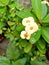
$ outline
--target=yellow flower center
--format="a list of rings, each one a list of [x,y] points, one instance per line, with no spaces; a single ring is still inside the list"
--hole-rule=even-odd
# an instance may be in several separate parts
[[[33,30],[33,27],[30,27],[30,30]]]
[[[27,20],[26,23],[29,23],[30,21],[31,20]]]
[[[27,33],[25,34],[24,35],[25,38],[29,36],[28,35]]]

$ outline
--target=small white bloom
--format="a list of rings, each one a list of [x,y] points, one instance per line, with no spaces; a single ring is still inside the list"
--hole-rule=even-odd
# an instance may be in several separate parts
[[[31,35],[25,31],[22,31],[20,35],[20,36],[22,39],[26,39],[29,40]]]
[[[45,0],[40,3],[44,4],[47,4],[47,1]]]
[[[22,20],[22,24],[25,26],[32,24],[33,24],[34,20],[34,18],[32,17],[27,17],[29,18],[25,18]]]
[[[49,6],[49,2],[47,2],[48,7]]]
[[[29,26],[26,26],[25,29],[25,31],[31,34],[37,31],[38,29],[38,25],[35,23]]]
[[[45,0],[40,3],[44,4],[47,4],[49,7],[49,2],[46,0]]]
[[[49,4],[48,5],[49,7]]]

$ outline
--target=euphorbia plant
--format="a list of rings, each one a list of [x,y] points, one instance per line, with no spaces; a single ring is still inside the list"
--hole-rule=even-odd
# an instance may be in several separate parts
[[[5,24],[2,28],[1,30],[3,30],[3,29],[5,30],[4,35],[5,37],[10,39],[9,42],[8,47],[6,53],[6,57],[0,57],[0,64],[3,65],[12,65],[10,64],[15,65],[40,65],[38,64],[42,65],[46,65],[46,59],[45,54],[47,49],[46,45],[47,47],[49,44],[49,13],[47,11],[47,5],[42,3],[42,1],[40,0],[31,0],[31,6],[32,4],[31,8],[25,9],[23,9],[25,8],[21,6],[23,5],[18,5],[18,0],[10,0],[12,1],[8,0],[9,1],[5,0],[0,0],[1,5],[0,6],[1,7],[0,10],[2,9],[5,11],[3,12],[4,14],[5,15],[1,14],[3,17],[3,18],[1,17],[0,21],[5,23]],[[5,10],[2,8],[6,8]],[[0,35],[2,32],[3,31],[1,31]],[[1,12],[2,14],[2,11]]]

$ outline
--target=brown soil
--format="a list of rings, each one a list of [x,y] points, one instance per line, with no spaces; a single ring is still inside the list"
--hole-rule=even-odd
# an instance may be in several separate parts
[[[5,38],[4,41],[3,39],[1,43],[0,41],[0,54],[1,56],[5,56],[6,55],[6,51],[8,44],[9,40]]]

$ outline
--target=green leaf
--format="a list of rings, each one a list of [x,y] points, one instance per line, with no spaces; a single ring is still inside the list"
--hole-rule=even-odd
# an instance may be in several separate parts
[[[18,59],[17,61],[13,62],[13,65],[25,65],[26,61],[26,58],[21,58],[23,59]]]
[[[8,4],[10,0],[0,0],[0,2],[4,4],[4,5],[8,5]]]
[[[17,10],[22,10],[23,9],[23,5],[19,3],[19,0],[14,0],[13,4],[10,5],[14,8],[16,7]]]
[[[16,8],[19,10],[23,10],[24,8],[23,4],[17,4]]]
[[[4,6],[0,1],[0,7],[3,7]]]
[[[41,19],[42,19],[46,16],[47,12],[47,6],[44,4],[42,4],[42,8]]]
[[[15,24],[15,22],[8,21],[8,25],[11,26]]]
[[[33,45],[29,44],[25,47],[24,48],[24,52],[27,53],[31,51],[32,47],[32,46]]]
[[[15,17],[15,12],[11,12],[10,16],[13,17]]]
[[[20,5],[19,0],[14,0],[16,9],[19,10],[25,9],[24,8],[23,3],[21,3]]]
[[[0,13],[2,14],[6,12],[6,8],[4,7],[0,7]]]
[[[19,32],[23,30],[24,30],[24,26],[21,24],[22,25],[18,25],[16,28],[17,31]]]
[[[26,10],[16,11],[16,15],[20,17],[20,18],[24,18],[28,17],[33,16],[30,10],[31,9],[24,9]]]
[[[42,27],[42,36],[49,45],[49,26],[44,26],[46,27]]]
[[[8,44],[8,46],[6,54],[9,59],[14,59],[14,60],[18,58],[19,58],[21,52],[20,51],[17,47],[16,49],[15,43],[17,42],[13,41],[12,42]]]
[[[6,57],[0,56],[0,65],[10,65],[10,62]]]
[[[45,23],[49,23],[49,13],[43,20],[42,22]]]
[[[46,63],[42,61],[34,60],[35,61],[31,61],[31,65],[46,65]]]
[[[14,36],[13,37],[12,33],[5,33],[5,37],[9,38],[13,38]]]
[[[19,0],[13,0],[17,6],[18,2],[19,4]]]
[[[40,39],[37,41],[37,45],[38,45],[42,48],[40,49],[45,49],[45,47],[46,43],[45,43],[44,39]]]
[[[31,45],[32,44],[36,43],[39,39],[41,35],[41,27],[40,25],[38,31],[32,34],[29,41],[30,41]]]
[[[12,9],[16,7],[16,4],[14,2],[10,4],[9,7]]]
[[[28,44],[29,43],[25,40],[20,40],[20,44],[22,47],[26,47]]]
[[[37,47],[39,51],[43,54],[45,54],[46,50],[46,48],[45,50],[46,45],[45,41],[43,39],[39,39],[36,44]]]
[[[40,20],[41,18],[41,9],[42,7],[41,0],[31,0],[32,6],[33,9],[36,15]]]
[[[0,34],[2,34],[2,29],[0,29]]]
[[[0,22],[0,29],[4,27],[5,25],[5,23],[4,22]]]

